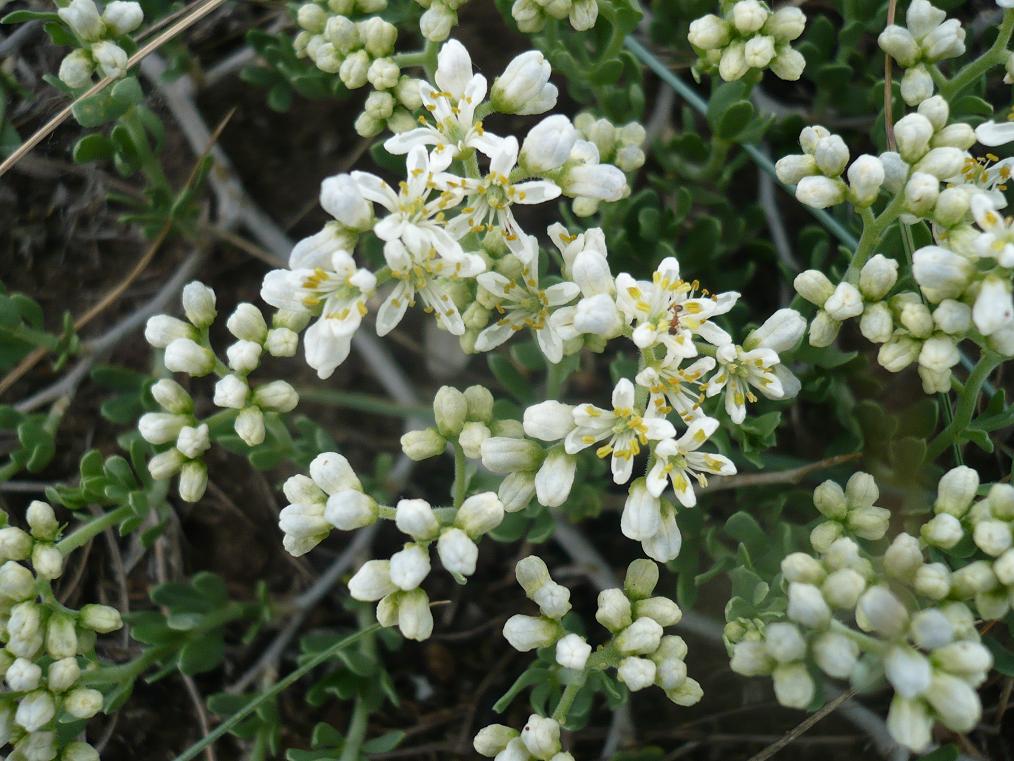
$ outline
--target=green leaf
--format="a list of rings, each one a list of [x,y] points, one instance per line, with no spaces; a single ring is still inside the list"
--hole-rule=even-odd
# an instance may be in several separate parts
[[[19,24],[35,20],[59,22],[59,15],[54,12],[47,12],[27,10],[18,10],[5,15],[0,21],[3,24]]]
[[[75,163],[82,164],[99,160],[108,160],[113,155],[114,147],[110,139],[101,133],[94,133],[82,137],[75,145],[72,151],[72,158]]]
[[[716,136],[726,140],[733,140],[741,134],[753,121],[755,110],[753,105],[749,101],[741,100],[732,104],[722,113],[714,127]]]
[[[376,753],[383,753],[392,751],[402,742],[405,736],[405,732],[398,730],[393,730],[363,743],[361,747],[362,752],[367,754]]]
[[[209,671],[217,667],[224,656],[224,642],[221,636],[215,636],[209,635],[187,642],[180,651],[178,659],[178,667],[181,672],[188,675],[193,675]]]

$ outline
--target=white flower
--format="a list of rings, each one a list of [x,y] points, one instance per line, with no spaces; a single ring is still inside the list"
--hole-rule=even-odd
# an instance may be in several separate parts
[[[994,275],[989,275],[981,283],[973,308],[972,315],[974,323],[982,334],[988,336],[1009,325],[1014,317],[1014,305],[1012,301],[1010,280]]]
[[[103,35],[104,26],[96,6],[92,0],[73,0],[66,6],[57,10],[59,17],[84,41],[94,41]]]
[[[404,591],[410,591],[418,587],[429,573],[431,568],[428,551],[418,544],[410,543],[403,549],[391,556],[389,565],[390,579],[395,586]]]
[[[378,311],[376,328],[378,335],[384,336],[399,324],[409,306],[415,303],[415,298],[418,294],[427,308],[433,311],[438,325],[454,335],[463,335],[465,327],[458,309],[451,296],[451,287],[456,279],[474,277],[485,269],[485,262],[475,254],[448,255],[435,245],[432,238],[419,233],[417,229],[409,229],[402,240],[389,240],[384,247],[385,258],[397,283]]]
[[[900,695],[896,695],[891,703],[887,719],[887,726],[892,737],[900,743],[914,751],[920,753],[928,749],[931,741],[931,734],[934,721],[925,703],[921,700],[904,698]]]
[[[674,410],[684,421],[688,422],[703,415],[700,404],[704,397],[700,378],[715,367],[715,360],[711,357],[702,357],[686,367],[680,367],[682,357],[677,354],[667,353],[665,359],[657,366],[647,366],[634,378],[637,384],[649,389],[651,402],[662,416]]]
[[[478,554],[478,548],[466,532],[458,528],[449,528],[442,532],[437,543],[437,552],[443,566],[450,573],[465,576],[471,576],[475,571]]]
[[[496,493],[489,491],[471,495],[462,503],[455,516],[455,525],[463,530],[471,537],[476,538],[498,527],[504,518],[504,511],[502,503]]]
[[[523,417],[524,434],[548,442],[556,441],[566,436],[574,428],[573,413],[573,406],[553,400],[548,400],[526,408]]]
[[[635,395],[634,385],[625,377],[617,383],[612,395],[613,410],[602,409],[590,404],[579,405],[574,412],[574,419],[577,427],[567,435],[564,445],[568,454],[575,454],[600,441],[607,441],[595,451],[598,457],[603,458],[611,455],[611,468],[615,482],[622,484],[629,480],[633,466],[633,459],[648,442],[674,437],[675,429],[670,422],[653,414],[642,414],[634,409]]]
[[[1014,122],[1010,121],[1002,122],[997,122],[990,120],[978,126],[975,130],[976,137],[979,143],[988,147],[995,147],[1006,144],[1014,140]]]
[[[799,628],[794,624],[786,622],[777,622],[768,625],[765,631],[765,644],[768,651],[774,659],[780,663],[787,663],[804,659],[807,651],[807,644]]]
[[[932,673],[932,668],[929,660],[922,654],[912,648],[904,646],[894,646],[888,652],[884,660],[885,673],[888,680],[894,688],[896,693],[906,698],[914,698],[924,693],[930,684]]]
[[[778,354],[770,348],[758,348],[748,351],[739,346],[728,344],[718,348],[716,353],[719,369],[706,383],[706,395],[711,398],[725,389],[725,409],[734,423],[741,424],[745,418],[747,401],[753,403],[758,400],[749,387],[757,388],[765,397],[772,399],[784,399],[785,393],[781,381],[774,370],[780,362]]]
[[[138,28],[143,21],[143,10],[138,2],[129,2],[121,0],[114,0],[105,6],[102,17],[106,24],[118,35],[128,34]]]
[[[462,187],[458,178],[437,172],[430,164],[425,146],[419,145],[410,150],[406,158],[406,180],[400,184],[398,193],[394,191],[385,181],[370,173],[356,171],[351,174],[363,197],[378,204],[390,213],[374,225],[374,233],[384,241],[394,241],[405,237],[411,232],[417,232],[418,236],[445,257],[454,259],[462,256],[462,250],[456,239],[445,230],[442,223],[443,215],[461,201]],[[433,190],[440,191],[435,198],[429,199]]]
[[[545,118],[529,131],[522,144],[519,156],[520,165],[528,174],[541,174],[558,169],[566,162],[579,135],[568,117],[557,114]]]
[[[540,51],[529,51],[515,57],[508,65],[502,75],[495,80],[491,90],[491,101],[497,112],[526,115],[543,113],[555,107],[558,89],[547,81],[553,69]]]
[[[453,38],[442,45],[437,59],[438,63],[435,75],[436,88],[425,82],[420,82],[419,90],[423,105],[433,118],[434,125],[423,120],[423,126],[394,135],[384,143],[385,150],[393,154],[405,154],[417,146],[433,146],[430,156],[430,168],[434,171],[444,171],[455,160],[471,149],[475,149],[489,157],[493,157],[501,139],[484,131],[482,122],[474,119],[475,110],[482,103],[487,91],[487,80],[480,74],[473,74],[470,56],[464,46]]]
[[[989,196],[984,194],[975,194],[971,200],[970,206],[977,223],[983,232],[976,238],[973,245],[976,252],[980,257],[995,259],[1001,267],[1009,268],[1014,267],[1014,220],[1010,217],[1005,218],[996,211],[995,205]]]
[[[580,671],[584,669],[592,649],[585,639],[579,635],[571,633],[563,637],[557,642],[555,654],[557,663],[566,668]]]
[[[651,686],[655,682],[656,665],[653,661],[646,658],[629,656],[621,660],[617,668],[617,677],[632,691],[637,691]]]
[[[421,499],[401,499],[396,506],[395,521],[398,530],[417,540],[423,541],[436,536],[439,530],[439,523],[429,503]]]
[[[323,515],[326,521],[340,530],[353,530],[370,525],[376,521],[378,512],[377,505],[373,499],[357,490],[347,489],[333,494],[328,497]]]
[[[521,733],[521,741],[528,752],[536,759],[552,759],[560,750],[560,727],[557,721],[551,718],[542,717],[536,714],[531,714]]]
[[[508,240],[521,233],[511,209],[513,204],[529,205],[538,204],[557,198],[561,192],[560,187],[550,180],[531,180],[520,182],[512,182],[511,175],[518,161],[519,147],[517,138],[510,136],[501,141],[491,157],[488,171],[482,179],[456,178],[454,186],[469,195],[468,205],[447,226],[447,232],[457,239],[469,232],[482,232],[500,229]]]
[[[512,647],[520,652],[528,652],[536,648],[547,647],[555,643],[561,633],[559,625],[554,621],[544,618],[517,614],[510,617],[505,624],[503,630],[504,637]]]
[[[662,627],[653,619],[646,617],[640,617],[620,632],[615,638],[614,643],[620,654],[627,655],[645,655],[653,653],[659,646],[663,632]]]
[[[729,343],[731,339],[728,333],[710,321],[712,317],[728,312],[739,297],[738,293],[730,292],[719,295],[696,295],[698,283],[684,281],[679,276],[679,264],[675,258],[667,257],[660,264],[651,281],[637,281],[625,272],[618,275],[616,281],[617,305],[627,321],[637,323],[631,337],[636,345],[643,349],[660,343],[677,356],[691,357],[698,354],[692,338],[697,336],[717,346]]]
[[[735,465],[724,455],[698,452],[698,448],[708,440],[718,427],[718,420],[708,417],[701,417],[690,422],[687,431],[678,439],[668,438],[658,442],[654,450],[656,460],[647,476],[647,489],[655,496],[660,496],[666,487],[667,480],[671,480],[676,497],[686,508],[696,505],[696,497],[691,480],[695,480],[702,486],[708,485],[705,474],[730,475],[736,473]]]
[[[59,79],[70,88],[75,89],[82,88],[90,84],[94,68],[93,60],[84,49],[78,49],[65,56],[61,62],[58,73]]]
[[[612,202],[623,198],[629,191],[625,174],[619,167],[609,164],[601,163],[598,149],[595,144],[585,140],[578,140],[574,143],[566,168],[558,180],[564,194],[570,197]]]
[[[576,458],[566,453],[562,447],[556,447],[549,452],[535,476],[535,489],[538,502],[547,507],[556,507],[563,504],[570,495],[576,471]]]
[[[477,337],[475,347],[476,351],[488,351],[502,344],[518,331],[528,328],[534,331],[540,347],[548,360],[554,364],[561,361],[563,354],[563,339],[559,327],[559,311],[552,311],[573,300],[579,293],[578,285],[571,282],[561,282],[544,289],[539,288],[538,261],[538,244],[535,236],[522,236],[508,239],[509,248],[522,263],[520,281],[511,281],[499,273],[487,272],[478,275],[476,279],[480,286],[498,299],[497,310],[503,316],[484,329]]]
[[[348,584],[350,594],[355,599],[363,601],[376,601],[398,590],[391,578],[391,562],[386,560],[370,560],[365,563],[350,580]]]

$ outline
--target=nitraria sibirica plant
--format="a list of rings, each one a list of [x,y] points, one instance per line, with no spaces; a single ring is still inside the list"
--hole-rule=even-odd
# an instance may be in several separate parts
[[[211,0],[180,7],[154,2],[40,1],[5,17],[26,27],[1,41],[0,146],[5,174],[69,115],[83,130],[70,155],[135,232],[88,236],[148,241],[141,262],[94,307],[58,321],[28,294],[0,292],[0,393],[25,392],[0,409],[4,445],[0,469],[0,744],[8,761],[93,761],[119,730],[92,717],[121,710],[137,684],[179,672],[205,731],[170,726],[171,746],[146,748],[144,757],[195,758],[228,732],[254,761],[467,755],[470,751],[498,761],[716,757],[679,728],[691,706],[726,743],[736,732],[724,717],[768,705],[745,691],[730,700],[732,676],[769,677],[775,701],[819,718],[836,709],[856,725],[862,754],[989,757],[999,745],[1014,671],[1014,493],[1005,364],[1014,354],[1014,220],[1007,213],[1014,144],[1012,2],[867,1],[771,6],[761,0],[639,5],[635,0],[315,0],[271,8]],[[279,115],[254,167],[229,160],[224,145],[258,137],[208,128],[195,95],[239,72],[279,112],[338,102],[328,118]],[[269,518],[272,558],[247,577],[224,579],[202,569],[240,534],[212,547],[191,518],[219,512],[218,522]],[[23,106],[40,80],[20,48],[39,28],[64,52],[58,71],[42,80],[72,101],[59,118],[26,139],[18,133],[41,112]],[[78,336],[169,249],[194,253],[161,264],[165,277],[103,334]],[[445,681],[474,700],[434,707],[420,641],[461,642]],[[446,744],[429,742],[433,724],[407,724],[416,710],[461,718]],[[128,370],[104,364],[123,339],[143,330],[147,348]],[[93,540],[104,534],[114,572],[89,582]],[[333,410],[401,419],[400,452],[389,429]],[[27,160],[20,167],[40,183],[68,164]],[[320,190],[304,211],[292,196],[298,174]],[[143,585],[152,605],[135,605],[143,568],[152,567],[160,583]],[[60,430],[67,417],[100,415],[118,429],[85,423]],[[6,248],[24,253],[43,239],[24,233]],[[103,642],[125,623],[136,645]],[[195,44],[185,32],[198,21],[214,29]],[[53,281],[77,279],[68,254]],[[242,182],[253,179],[266,195],[261,209]],[[42,217],[71,202],[63,185]],[[194,154],[181,172],[181,139]],[[83,384],[101,390],[75,404]],[[410,348],[427,361],[399,363]]]

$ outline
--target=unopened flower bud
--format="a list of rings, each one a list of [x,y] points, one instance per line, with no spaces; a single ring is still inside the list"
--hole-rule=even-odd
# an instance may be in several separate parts
[[[562,629],[558,623],[548,619],[517,614],[508,619],[504,626],[503,631],[504,636],[512,647],[520,652],[528,652],[534,649],[550,646],[555,643],[562,633]]]
[[[579,635],[571,633],[561,638],[556,644],[556,662],[563,667],[580,671],[584,669],[592,649],[585,639]]]

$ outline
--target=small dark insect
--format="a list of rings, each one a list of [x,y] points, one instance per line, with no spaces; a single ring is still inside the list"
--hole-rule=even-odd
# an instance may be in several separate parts
[[[679,315],[683,308],[681,304],[675,303],[670,306],[672,314],[668,331],[670,335],[676,335],[679,330]]]

